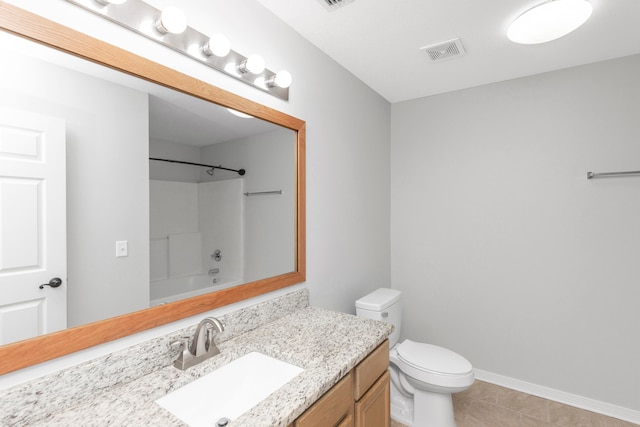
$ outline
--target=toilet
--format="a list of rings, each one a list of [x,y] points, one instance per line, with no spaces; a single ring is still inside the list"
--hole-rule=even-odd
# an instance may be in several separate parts
[[[394,332],[389,336],[390,353],[391,395],[391,419],[411,427],[456,427],[451,394],[464,391],[474,383],[474,372],[471,364],[465,358],[450,350],[434,345],[417,342],[407,339],[398,344],[401,326],[401,291],[389,288],[380,288],[356,301],[356,314],[360,317],[389,322],[395,326]]]

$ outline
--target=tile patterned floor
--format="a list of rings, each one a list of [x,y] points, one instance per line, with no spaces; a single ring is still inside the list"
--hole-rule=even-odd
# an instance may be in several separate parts
[[[473,386],[465,392],[454,394],[453,399],[455,416],[458,427],[638,427],[638,425],[552,401],[488,383],[476,380]],[[407,427],[392,420],[391,427]]]

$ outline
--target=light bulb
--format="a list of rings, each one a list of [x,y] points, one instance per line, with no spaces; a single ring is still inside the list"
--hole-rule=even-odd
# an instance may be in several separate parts
[[[273,76],[264,82],[267,87],[274,87],[287,88],[291,85],[292,81],[292,77],[290,73],[285,70],[281,70]]]
[[[593,9],[591,4],[585,0],[550,0],[527,11],[521,15],[512,23],[507,32],[507,36],[512,42],[523,44],[535,44],[542,43],[554,40],[568,34],[584,24],[591,15]]]
[[[260,55],[254,54],[249,56],[246,60],[242,62],[238,68],[242,73],[250,72],[253,74],[259,74],[263,72],[265,68],[265,61]]]
[[[205,43],[202,49],[205,55],[209,56],[214,55],[218,57],[224,57],[229,54],[230,50],[230,42],[224,35],[220,34],[215,34]]]
[[[280,70],[276,75],[274,79],[274,82],[276,86],[283,88],[287,88],[291,85],[292,81],[292,77],[290,73],[289,72],[285,70]]]
[[[156,23],[156,28],[163,34],[170,33],[175,34],[179,34],[185,31],[187,27],[187,19],[183,12],[180,9],[170,6],[163,9],[161,16]]]

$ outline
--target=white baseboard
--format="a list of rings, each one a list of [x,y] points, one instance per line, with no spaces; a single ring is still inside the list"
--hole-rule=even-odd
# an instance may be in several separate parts
[[[485,371],[475,369],[475,375],[477,379],[483,381],[533,395],[590,411],[636,424],[640,424],[640,411],[629,409],[573,394],[542,386],[511,378]]]

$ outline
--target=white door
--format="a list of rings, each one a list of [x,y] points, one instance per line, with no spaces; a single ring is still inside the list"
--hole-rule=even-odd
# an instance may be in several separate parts
[[[66,328],[66,211],[65,124],[64,120],[21,111],[0,108],[0,344],[5,344]],[[56,285],[56,277],[63,282],[57,287],[42,284]]]

